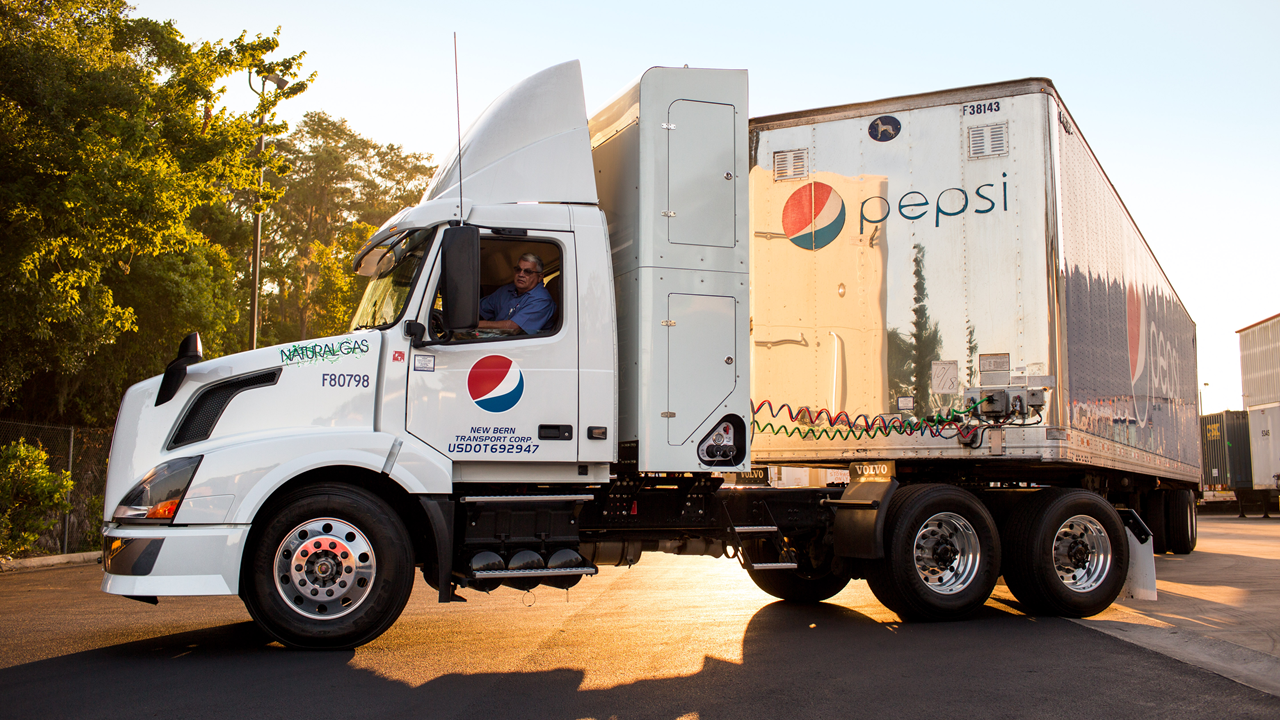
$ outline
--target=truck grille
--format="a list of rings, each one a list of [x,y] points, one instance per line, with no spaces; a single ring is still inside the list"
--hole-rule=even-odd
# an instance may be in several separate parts
[[[281,367],[270,370],[251,374],[213,384],[201,390],[186,409],[178,423],[167,449],[172,449],[207,439],[211,434],[221,415],[234,396],[245,390],[274,385],[281,374]]]

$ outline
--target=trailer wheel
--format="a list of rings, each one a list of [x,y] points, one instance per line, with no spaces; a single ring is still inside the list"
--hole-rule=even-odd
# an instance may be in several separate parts
[[[1157,556],[1165,555],[1168,550],[1168,531],[1166,490],[1154,490],[1147,493],[1144,497],[1142,519],[1152,534],[1152,545],[1153,553]]]
[[[932,621],[958,619],[982,606],[994,588],[1001,566],[999,535],[990,513],[972,493],[950,485],[927,484],[906,486],[894,493],[886,511],[885,559],[868,567],[867,580],[873,593],[881,603],[904,619]]]
[[[1070,617],[1085,617],[1097,614],[1111,605],[1123,588],[1129,565],[1128,543],[1123,525],[1116,510],[1098,494],[1078,489],[1050,488],[1038,491],[1015,507],[1007,525],[1005,581],[1016,598],[1032,612]]]
[[[1194,493],[1190,490],[1181,489],[1167,491],[1165,525],[1168,549],[1176,554],[1189,554],[1194,551],[1197,543],[1197,517]]]
[[[410,539],[401,519],[383,500],[362,488],[336,483],[323,483],[302,488],[282,500],[254,538],[245,559],[246,570],[242,580],[242,596],[252,617],[274,638],[289,647],[309,649],[337,649],[357,647],[378,637],[397,619],[411,594],[413,579],[413,558]]]

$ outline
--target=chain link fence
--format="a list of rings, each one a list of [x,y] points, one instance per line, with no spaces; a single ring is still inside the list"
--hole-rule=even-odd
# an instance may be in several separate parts
[[[47,454],[49,468],[53,471],[69,470],[74,484],[70,497],[71,511],[58,517],[52,527],[40,535],[37,545],[43,551],[52,553],[85,552],[99,549],[107,466],[112,430],[107,428],[85,428],[43,425],[0,420],[0,447],[20,440],[42,447]]]

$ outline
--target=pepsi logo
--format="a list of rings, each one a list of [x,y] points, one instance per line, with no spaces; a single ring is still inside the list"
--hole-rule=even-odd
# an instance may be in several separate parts
[[[506,412],[514,407],[522,398],[524,386],[522,370],[512,359],[499,355],[489,355],[478,360],[469,371],[467,382],[470,398],[483,410],[494,413]]]
[[[844,201],[832,187],[820,182],[810,182],[799,188],[787,199],[782,212],[782,223],[784,232],[792,243],[803,249],[818,250],[831,243],[840,233],[844,226],[846,214]]]

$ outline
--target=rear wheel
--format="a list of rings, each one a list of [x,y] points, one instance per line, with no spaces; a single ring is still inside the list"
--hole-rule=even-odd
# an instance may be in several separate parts
[[[868,568],[867,579],[870,588],[880,602],[904,619],[933,621],[957,619],[972,612],[985,603],[996,583],[1001,565],[999,536],[990,514],[974,495],[962,489],[947,485],[927,484],[902,487],[894,493],[886,511],[885,559]]]
[[[1166,510],[1166,490],[1154,490],[1147,493],[1144,499],[1142,518],[1152,536],[1152,545],[1153,553],[1157,556],[1164,555],[1168,550],[1168,528]]]
[[[1007,526],[1005,581],[1015,597],[1032,612],[1070,617],[1085,617],[1096,614],[1110,606],[1123,588],[1129,565],[1128,543],[1122,523],[1114,508],[1098,495],[1084,490],[1055,488],[1038,491],[1015,508]]]
[[[1194,493],[1190,490],[1178,489],[1168,491],[1166,497],[1166,506],[1165,525],[1168,549],[1176,554],[1188,554],[1194,551],[1197,541],[1197,519]]]
[[[410,539],[401,519],[382,499],[360,488],[336,483],[324,483],[302,488],[283,499],[266,521],[246,556],[242,595],[250,614],[273,638],[290,647],[316,649],[352,648],[375,639],[397,619],[412,592],[413,558]]]

